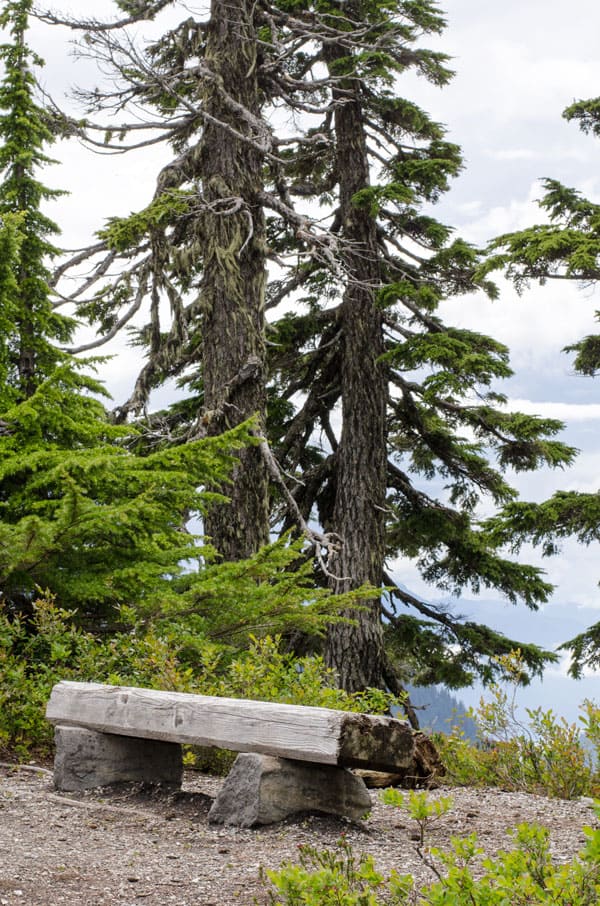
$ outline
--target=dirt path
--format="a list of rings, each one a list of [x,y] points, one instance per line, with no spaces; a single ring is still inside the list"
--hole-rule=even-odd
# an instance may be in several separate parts
[[[206,822],[209,808],[222,780],[195,774],[187,775],[183,792],[175,795],[123,790],[75,797],[56,794],[48,771],[0,768],[0,906],[109,906],[168,906],[249,906],[267,901],[259,877],[259,867],[276,868],[286,859],[296,861],[298,845],[309,842],[321,848],[332,847],[343,832],[357,852],[370,852],[380,868],[410,871],[424,881],[432,880],[416,855],[411,823],[402,812],[382,805],[373,791],[373,813],[367,821],[354,825],[322,816],[308,815],[257,831],[215,827]],[[445,846],[450,836],[477,832],[488,853],[509,845],[505,830],[523,821],[537,821],[551,828],[553,853],[561,862],[576,853],[584,842],[582,827],[596,820],[588,801],[566,802],[522,794],[466,789],[438,791],[430,795],[452,795],[455,802],[452,812],[432,828],[430,843]]]

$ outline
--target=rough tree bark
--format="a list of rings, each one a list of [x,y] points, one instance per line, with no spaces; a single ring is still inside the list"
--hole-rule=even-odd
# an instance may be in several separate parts
[[[343,94],[334,90],[336,159],[347,284],[341,307],[341,368],[342,432],[336,456],[337,478],[333,525],[342,540],[340,551],[331,558],[332,586],[336,592],[347,591],[368,583],[378,587],[382,581],[385,542],[386,448],[386,385],[384,371],[379,359],[384,350],[381,313],[374,301],[381,282],[375,220],[366,208],[357,206],[353,200],[356,193],[370,184],[365,132],[357,84],[350,80],[343,85]],[[379,599],[361,601],[364,610],[349,613],[355,623],[331,625],[326,642],[326,661],[338,674],[340,686],[351,693],[369,686],[383,687],[384,651]],[[347,54],[335,45],[326,50],[330,71],[336,67],[336,61]],[[351,101],[348,96],[348,87],[354,92]]]
[[[265,224],[258,196],[262,188],[263,153],[240,135],[259,141],[260,137],[251,119],[260,115],[256,60],[257,45],[252,18],[253,3],[246,0],[213,0],[207,39],[205,62],[213,74],[206,89],[204,130],[199,152],[204,199],[213,206],[204,223],[204,269],[202,285],[204,416],[210,434],[217,434],[255,415],[259,431],[264,427],[266,404],[264,326],[265,259]],[[223,488],[231,503],[213,507],[205,518],[205,531],[223,558],[231,561],[249,556],[268,540],[269,521],[268,516],[267,473],[258,446],[242,450],[230,484]],[[246,120],[239,114],[242,107],[250,116]]]

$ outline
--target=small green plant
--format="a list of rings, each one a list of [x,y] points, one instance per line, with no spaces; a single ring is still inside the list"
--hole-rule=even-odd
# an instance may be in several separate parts
[[[436,876],[436,880],[418,890],[411,875],[400,875],[393,871],[387,879],[378,869],[370,856],[355,856],[348,842],[342,839],[335,851],[320,851],[313,847],[301,847],[299,864],[285,863],[279,871],[262,871],[262,880],[267,887],[268,906],[414,906],[596,906],[600,901],[600,828],[583,828],[588,841],[581,853],[570,862],[555,865],[550,856],[548,830],[537,825],[521,824],[510,835],[512,847],[487,859],[474,834],[461,838],[452,838],[449,850],[433,849],[420,855]],[[406,808],[420,827],[422,841],[429,822],[445,814],[450,806],[448,800],[428,800],[425,794],[415,794],[407,800],[391,791],[385,791],[384,801]]]
[[[448,785],[477,787],[494,786],[494,772],[489,764],[490,756],[487,748],[479,744],[475,745],[466,737],[461,726],[455,725],[449,734],[440,732],[433,734],[432,738],[435,744],[446,771],[445,780]]]
[[[403,906],[413,885],[412,876],[401,875],[394,871],[387,878],[376,869],[373,858],[363,854],[356,856],[347,840],[341,837],[335,850],[321,850],[309,845],[299,847],[299,864],[286,863],[277,871],[266,870],[262,872],[262,880],[267,888],[267,901],[270,906]]]
[[[453,805],[452,797],[429,798],[426,792],[410,791],[407,796],[395,788],[389,788],[382,792],[381,799],[385,804],[407,810],[409,815],[416,823],[419,834],[419,847],[424,844],[426,832],[431,823],[443,818],[451,809]]]
[[[431,853],[445,873],[435,882],[422,891],[418,906],[594,906],[600,900],[600,829],[584,828],[588,840],[584,849],[574,860],[564,864],[553,864],[549,849],[549,831],[537,825],[520,824],[510,835],[514,845],[511,849],[499,852],[494,858],[482,858],[483,850],[478,846],[475,834],[465,838],[453,839],[451,849],[445,852],[434,848]]]
[[[594,758],[583,742],[581,728],[554,714],[552,710],[524,708],[522,717],[516,701],[523,674],[523,661],[518,651],[496,659],[506,678],[503,684],[495,684],[490,687],[490,697],[469,713],[477,724],[479,739],[476,746],[469,743],[459,729],[448,736],[439,733],[436,739],[449,781],[461,785],[499,786],[505,789],[535,792],[558,798],[572,799],[582,795],[599,795],[600,783]],[[588,739],[599,752],[600,734],[600,711],[592,702],[585,702],[581,722]]]

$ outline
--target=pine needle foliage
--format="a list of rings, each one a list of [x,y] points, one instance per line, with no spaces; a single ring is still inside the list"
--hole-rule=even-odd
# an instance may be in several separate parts
[[[0,21],[10,41],[0,47],[5,73],[0,89],[0,143],[0,560],[0,600],[10,620],[24,620],[35,635],[34,604],[40,589],[49,589],[60,607],[74,613],[79,624],[106,634],[114,627],[129,628],[143,619],[186,623],[189,640],[221,635],[221,648],[246,647],[250,631],[257,636],[305,625],[306,631],[319,634],[328,608],[326,591],[313,589],[304,569],[295,569],[301,551],[283,539],[238,565],[219,566],[214,550],[199,536],[200,522],[209,504],[223,500],[223,490],[232,487],[230,475],[240,451],[255,446],[251,424],[245,423],[217,437],[171,446],[161,442],[152,446],[131,426],[114,424],[101,400],[108,395],[93,374],[96,360],[78,360],[57,345],[71,337],[74,322],[55,314],[46,263],[57,253],[47,238],[59,228],[42,213],[43,204],[60,193],[42,186],[36,171],[50,162],[43,149],[52,138],[49,113],[35,101],[35,80],[30,68],[42,62],[25,44],[30,0],[9,0],[0,14]],[[153,223],[160,218],[160,212],[148,216]],[[195,518],[196,533],[188,527]]]
[[[111,219],[88,255],[97,281],[79,309],[108,334],[146,306],[147,323],[134,338],[149,354],[132,395],[117,415],[142,414],[149,393],[167,377],[176,378],[187,398],[150,417],[149,431],[164,430],[179,442],[213,430],[223,409],[207,401],[206,344],[213,328],[205,278],[208,266],[229,286],[237,326],[256,322],[240,302],[241,268],[250,252],[256,269],[270,261],[277,266],[263,296],[269,318],[255,355],[222,383],[221,403],[249,381],[263,380],[268,398],[265,431],[290,493],[271,487],[271,520],[284,533],[307,523],[343,537],[347,560],[327,559],[327,569],[338,579],[331,587],[395,586],[370,613],[373,645],[357,641],[347,646],[355,658],[380,658],[381,616],[386,614],[386,638],[398,666],[433,676],[427,661],[434,646],[437,675],[459,685],[494,670],[489,658],[518,644],[428,604],[391,582],[382,562],[409,556],[428,583],[452,594],[490,587],[535,609],[552,591],[539,570],[501,555],[492,534],[480,531],[477,506],[486,498],[499,507],[516,499],[506,473],[569,464],[576,451],[557,440],[560,422],[504,411],[497,383],[511,374],[508,349],[492,338],[443,322],[439,304],[450,295],[496,291],[480,267],[480,253],[429,212],[462,168],[461,152],[444,128],[403,93],[403,73],[413,72],[442,87],[452,76],[448,56],[425,47],[427,39],[444,31],[445,17],[432,0],[365,0],[341,4],[327,0],[265,0],[251,8],[236,3],[248,72],[256,89],[242,98],[213,36],[230,22],[215,1],[206,20],[185,13],[180,23],[142,50],[118,31],[82,22],[89,48],[107,63],[116,61],[120,81],[104,93],[88,92],[88,142],[111,150],[156,143],[164,135],[174,155],[158,175],[153,197],[138,213]],[[213,173],[217,129],[224,152],[239,140],[255,166],[251,193],[243,167],[224,182]],[[146,106],[148,136],[137,127],[105,131],[93,118],[116,106],[126,114],[129,102]],[[530,669],[539,672],[552,655],[532,646],[525,648]],[[118,4],[127,14],[153,18],[157,4]],[[124,267],[112,287],[106,286],[106,267]],[[271,124],[282,111],[288,124],[276,136]],[[230,224],[229,242],[216,239]],[[417,653],[419,632],[423,641],[421,665]],[[321,569],[316,582],[328,581]]]
[[[548,222],[497,237],[490,245],[489,254],[480,271],[483,276],[502,268],[521,292],[532,280],[542,284],[554,280],[574,281],[584,287],[595,286],[600,279],[600,205],[586,198],[579,190],[549,178],[542,180],[544,193],[538,205],[546,214]],[[489,538],[518,550],[527,541],[540,546],[545,557],[559,553],[561,540],[570,537],[585,545],[599,540],[600,534],[600,510],[598,493],[558,492],[540,504],[514,501],[507,504],[496,517],[488,521],[485,530]],[[571,653],[570,674],[576,678],[582,677],[585,667],[598,668],[600,664],[600,622],[560,646]],[[563,350],[575,354],[573,364],[579,374],[594,377],[600,369],[600,334],[590,334]],[[562,112],[565,119],[576,122],[584,133],[600,138],[600,97],[573,103]],[[596,319],[600,321],[600,312],[596,312]]]
[[[35,595],[36,587],[51,588],[63,606],[78,608],[82,616],[97,622],[120,603],[137,604],[151,595],[156,602],[167,596],[174,578],[182,574],[185,557],[199,558],[198,539],[184,530],[185,515],[200,510],[200,486],[229,471],[235,439],[159,451],[147,457],[136,456],[118,442],[125,432],[110,425],[101,404],[83,392],[95,383],[65,366],[56,370],[28,399],[1,411],[5,430],[0,440],[0,532],[2,536],[0,582],[4,599],[16,609]]]
[[[48,285],[48,262],[58,252],[49,238],[58,233],[58,226],[41,211],[42,203],[62,195],[61,191],[49,188],[38,180],[37,170],[52,161],[43,150],[53,139],[44,109],[36,101],[34,68],[43,62],[26,44],[28,20],[32,5],[31,0],[8,0],[0,13],[0,25],[10,40],[0,45],[0,62],[4,71],[0,87],[0,218],[15,214],[21,217],[18,260],[12,292],[13,328],[2,336],[8,367],[7,380],[13,388],[16,398],[30,396],[38,384],[64,358],[55,343],[68,341],[74,328],[74,321],[56,313],[50,300]]]

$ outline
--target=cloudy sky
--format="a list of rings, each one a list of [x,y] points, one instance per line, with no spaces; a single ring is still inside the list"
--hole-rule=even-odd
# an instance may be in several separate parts
[[[443,91],[417,85],[422,104],[447,125],[451,137],[462,145],[467,167],[438,209],[469,240],[482,244],[496,235],[541,221],[542,215],[534,201],[541,196],[540,177],[553,177],[582,190],[600,202],[600,180],[598,176],[599,141],[583,136],[575,125],[564,122],[560,113],[572,100],[600,95],[600,56],[597,51],[597,36],[600,31],[600,5],[592,0],[574,0],[567,16],[558,0],[511,0],[501,3],[474,3],[463,0],[445,0],[449,26],[438,46],[453,56],[456,79]],[[567,471],[543,471],[514,478],[524,498],[542,500],[557,488],[593,491],[600,487],[600,383],[575,376],[563,347],[595,329],[593,312],[600,307],[600,292],[557,283],[532,288],[520,297],[501,280],[501,298],[493,303],[480,296],[446,303],[446,314],[459,324],[483,330],[510,346],[514,377],[502,385],[515,409],[561,419],[567,424],[563,439],[582,450],[575,465]],[[543,566],[557,589],[551,603],[535,616],[493,600],[459,602],[461,611],[483,619],[508,634],[552,647],[600,619],[598,548],[583,548],[567,542],[558,558],[542,561],[534,550],[525,551],[529,561]],[[541,703],[573,718],[583,696],[600,698],[600,676],[577,683],[565,679],[566,665],[564,661],[521,698],[526,705]]]
[[[542,219],[534,200],[541,195],[539,177],[551,176],[579,188],[600,202],[599,144],[560,118],[563,108],[575,99],[600,95],[600,4],[595,0],[573,0],[566,11],[563,0],[505,0],[501,3],[443,0],[449,27],[436,46],[453,57],[456,76],[451,85],[440,91],[419,78],[407,77],[399,88],[448,126],[450,138],[462,146],[467,166],[438,208],[438,214],[467,239],[479,244],[504,231],[517,229]],[[594,329],[594,309],[600,309],[600,292],[557,284],[529,290],[520,299],[506,283],[496,303],[479,296],[445,303],[447,319],[488,333],[510,346],[515,376],[501,387],[516,408],[566,421],[564,439],[582,450],[574,467],[558,474],[543,472],[514,479],[526,499],[542,499],[557,488],[595,490],[600,486],[600,381],[576,377],[562,348]],[[83,246],[105,216],[126,213],[147,200],[158,162],[156,153],[140,158],[91,155],[74,143],[54,149],[61,162],[47,178],[72,194],[54,205],[53,216],[62,226],[66,247]],[[486,621],[509,634],[552,647],[600,619],[600,561],[597,548],[584,549],[568,542],[557,559],[542,562],[557,590],[552,601],[536,616],[491,599],[461,601],[459,609],[470,617]],[[88,61],[71,59],[65,31],[33,26],[31,42],[47,61],[42,79],[58,100],[69,84],[88,84],[96,78]],[[600,699],[600,678],[591,677],[577,684],[565,678],[565,662],[522,698],[525,704],[539,703],[575,718],[577,702],[587,695]],[[125,391],[135,368],[131,355],[113,362],[106,377],[116,398]],[[421,585],[410,563],[397,563],[398,580],[427,597],[432,592]],[[89,15],[88,0],[55,1],[54,8]],[[96,17],[112,9],[109,0],[97,0],[93,6]],[[528,551],[530,562],[541,563],[536,551]],[[186,8],[197,11],[199,4],[188,1]]]

